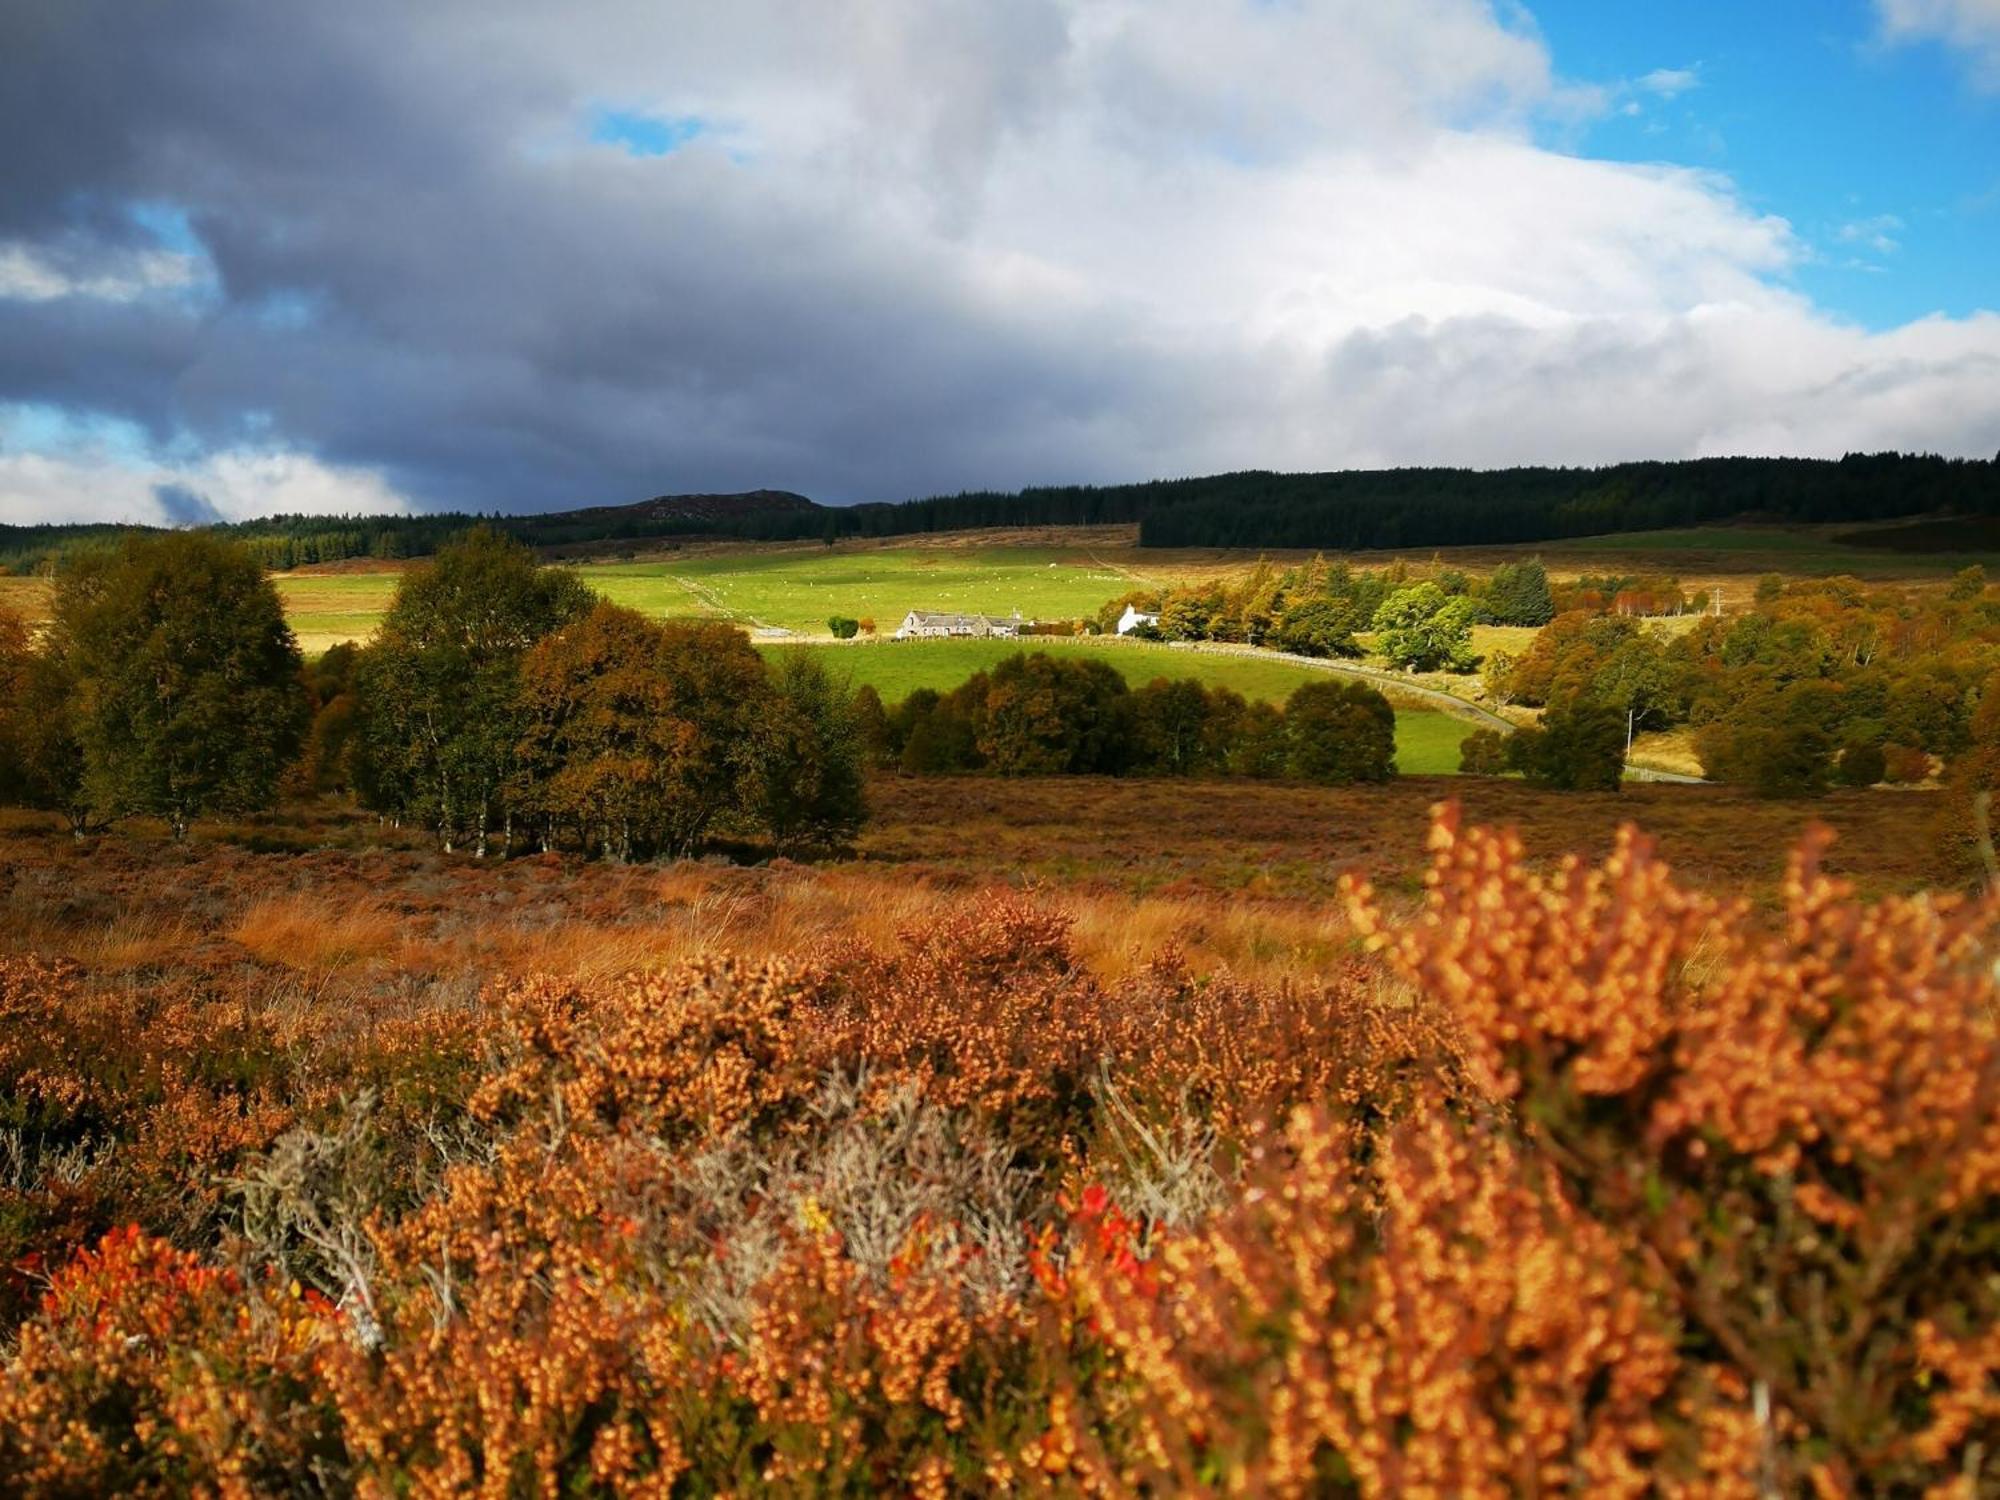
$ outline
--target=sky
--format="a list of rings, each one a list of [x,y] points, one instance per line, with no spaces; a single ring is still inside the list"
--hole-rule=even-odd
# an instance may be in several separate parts
[[[118,519],[177,524],[286,512],[545,511],[684,492],[788,488],[832,504],[1041,483],[1108,482],[1241,469],[1513,464],[1896,449],[1988,457],[2000,450],[2000,0],[1525,0],[643,0],[258,3],[254,0],[0,0],[0,522]]]

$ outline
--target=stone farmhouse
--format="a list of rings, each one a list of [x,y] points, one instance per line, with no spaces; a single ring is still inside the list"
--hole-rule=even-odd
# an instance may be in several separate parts
[[[1018,611],[1008,617],[910,610],[892,639],[928,639],[962,637],[984,637],[1011,638],[1018,635],[1023,622]]]

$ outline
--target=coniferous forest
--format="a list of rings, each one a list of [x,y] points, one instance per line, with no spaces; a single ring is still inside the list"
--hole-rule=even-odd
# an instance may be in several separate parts
[[[1138,524],[1141,546],[1356,550],[1506,544],[1701,525],[1747,518],[1790,523],[1857,523],[1915,516],[2000,515],[2000,462],[1885,452],[1829,460],[1733,458],[1623,464],[1598,468],[1417,468],[1301,474],[1255,471],[1119,485],[1076,485],[962,493],[900,502],[832,506],[799,504],[796,496],[723,514],[647,514],[645,506],[613,506],[537,515],[434,513],[411,516],[281,516],[216,526],[268,566],[281,569],[362,557],[385,560],[429,556],[448,540],[482,524],[537,548],[699,537],[778,541],[884,538],[1002,527]],[[98,525],[0,526],[0,566],[22,573],[119,528]]]

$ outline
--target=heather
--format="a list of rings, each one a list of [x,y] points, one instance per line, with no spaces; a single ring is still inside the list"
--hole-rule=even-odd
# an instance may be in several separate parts
[[[1221,897],[1183,896],[1177,919],[1128,930],[1150,897],[1086,888],[1000,889],[941,864],[871,872],[581,865],[551,857],[477,868],[416,850],[277,855],[217,846],[135,846],[64,909],[30,856],[15,858],[1,986],[9,1378],[0,1397],[0,1475],[21,1492],[365,1493],[804,1492],[1967,1494],[1992,1483],[2000,1078],[1989,902],[1925,894],[1858,897],[1809,841],[1754,899],[1686,882],[1630,830],[1598,858],[1550,858],[1442,812],[1418,861],[1269,906],[1259,923],[1281,949],[1228,946]]]

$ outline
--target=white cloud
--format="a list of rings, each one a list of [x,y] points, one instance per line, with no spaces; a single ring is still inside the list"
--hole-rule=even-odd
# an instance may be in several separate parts
[[[1842,244],[1866,248],[1880,255],[1893,254],[1901,248],[1901,243],[1897,236],[1905,227],[1904,221],[1895,214],[1880,214],[1844,223],[1836,232],[1836,238]]]
[[[154,293],[187,291],[201,284],[209,273],[197,256],[157,248],[94,257],[95,264],[66,267],[59,258],[35,246],[16,241],[0,244],[0,298],[37,302],[76,297],[127,303]]]
[[[1885,36],[1891,41],[1938,40],[1969,53],[1976,77],[1985,87],[2000,88],[2000,0],[1875,0]]]
[[[196,502],[204,519],[242,520],[277,514],[374,514],[404,512],[412,508],[379,474],[331,466],[294,451],[232,448],[187,462],[156,462],[94,444],[78,448],[45,452],[0,450],[0,524],[105,521],[173,526],[189,519],[186,501]]]
[[[1670,100],[1699,87],[1700,79],[1698,68],[1660,68],[1652,71],[1635,81],[1635,87],[1641,91]]]

